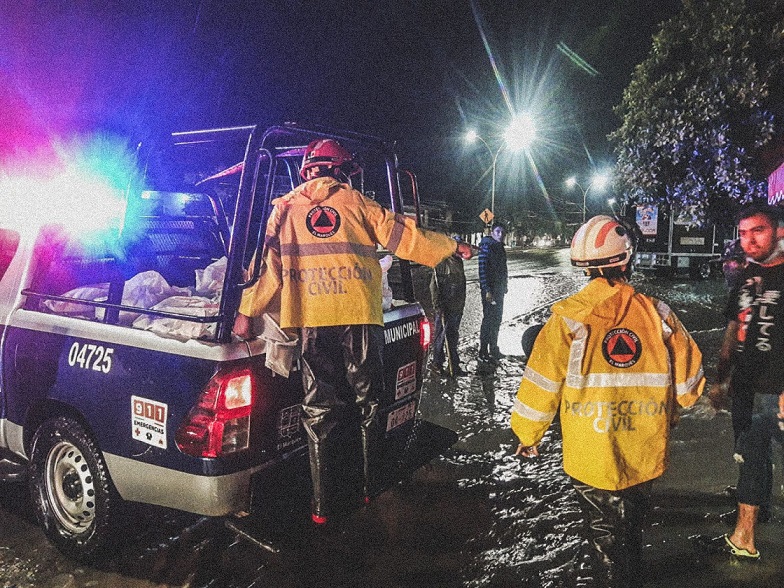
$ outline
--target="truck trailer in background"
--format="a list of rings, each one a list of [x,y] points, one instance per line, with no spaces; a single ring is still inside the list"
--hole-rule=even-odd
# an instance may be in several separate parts
[[[635,267],[639,270],[655,271],[658,275],[669,276],[688,273],[691,278],[705,279],[713,275],[720,275],[723,251],[727,243],[736,237],[736,228],[732,225],[717,224],[706,220],[701,223],[695,222],[694,217],[688,210],[678,210],[666,205],[654,204],[633,204],[625,206],[624,217],[636,229],[637,244],[635,256]]]

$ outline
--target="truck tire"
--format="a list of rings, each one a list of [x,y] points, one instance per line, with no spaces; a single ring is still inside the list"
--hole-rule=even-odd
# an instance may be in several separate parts
[[[37,519],[49,539],[62,553],[75,560],[87,562],[93,561],[103,554],[112,541],[117,509],[120,499],[113,487],[105,464],[95,443],[78,422],[68,417],[57,417],[46,421],[39,427],[34,436],[31,454],[29,482],[32,501]]]

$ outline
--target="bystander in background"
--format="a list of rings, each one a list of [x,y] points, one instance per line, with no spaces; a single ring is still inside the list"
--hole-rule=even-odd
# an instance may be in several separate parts
[[[459,343],[459,330],[462,319],[466,297],[466,280],[462,257],[457,254],[453,254],[437,265],[434,269],[430,285],[431,296],[435,319],[435,332],[431,370],[438,373],[446,373],[451,377],[461,376],[467,374],[461,367],[458,347]],[[462,238],[458,235],[452,235],[456,242],[462,243]]]

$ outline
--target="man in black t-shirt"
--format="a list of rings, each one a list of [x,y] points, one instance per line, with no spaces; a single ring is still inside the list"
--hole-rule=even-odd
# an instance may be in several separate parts
[[[784,252],[779,242],[784,236],[781,209],[753,204],[743,208],[738,215],[740,241],[749,261],[737,286],[731,293],[725,314],[728,322],[719,360],[717,379],[708,396],[715,407],[722,406],[729,390],[732,397],[732,415],[736,441],[736,460],[741,464],[738,488],[738,517],[734,533],[723,538],[729,551],[737,557],[759,558],[754,542],[754,531],[760,506],[769,500],[771,481],[770,443],[772,438],[784,441],[784,431],[779,428],[779,419],[784,417],[784,315],[781,294],[784,289]],[[760,395],[758,413],[752,417],[755,394]]]

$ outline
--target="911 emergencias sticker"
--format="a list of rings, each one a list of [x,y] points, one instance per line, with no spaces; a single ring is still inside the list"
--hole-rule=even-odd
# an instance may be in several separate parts
[[[417,365],[415,360],[400,367],[397,372],[395,392],[395,399],[398,400],[415,392],[416,388],[416,371]]]
[[[132,408],[132,439],[166,450],[167,444],[166,435],[167,405],[159,402],[134,396],[131,397]]]

